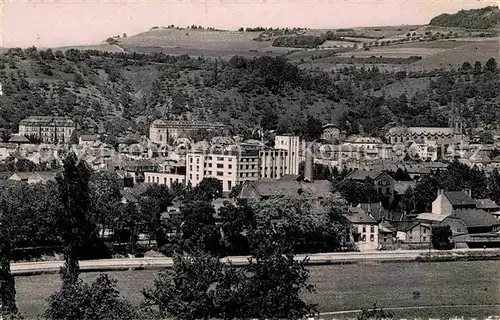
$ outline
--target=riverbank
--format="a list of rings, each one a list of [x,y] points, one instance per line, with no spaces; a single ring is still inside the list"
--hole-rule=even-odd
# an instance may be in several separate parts
[[[331,253],[313,254],[307,255],[309,259],[308,265],[331,265],[352,264],[375,263],[416,262],[472,261],[485,260],[500,260],[500,249],[457,249],[449,251],[427,250],[409,250],[387,251],[356,252],[344,253]],[[133,270],[156,269],[167,268],[173,265],[172,259],[167,257],[156,257],[154,258],[128,258],[118,259],[84,260],[80,261],[80,269],[84,272],[95,272],[110,271]],[[17,276],[27,276],[31,275],[57,273],[63,265],[63,261],[44,261],[42,262],[31,262],[11,263],[11,269],[12,273]],[[247,264],[250,257],[244,256],[222,258],[222,262],[231,263],[237,266]],[[306,255],[297,255],[296,260],[303,260]]]

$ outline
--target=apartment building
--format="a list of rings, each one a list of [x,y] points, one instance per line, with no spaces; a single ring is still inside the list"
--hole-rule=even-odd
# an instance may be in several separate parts
[[[265,149],[263,150],[259,150],[259,170],[261,178],[267,178],[278,179],[282,177],[287,174],[291,174],[289,168],[289,154],[287,150],[279,149]]]
[[[275,149],[286,150],[287,154],[285,162],[285,174],[298,175],[299,171],[299,162],[300,164],[299,154],[300,140],[299,136],[289,135],[275,135]]]
[[[205,178],[213,177],[222,181],[224,192],[230,192],[233,187],[243,181],[254,181],[259,180],[259,155],[258,151],[253,150],[251,151],[213,151],[209,153],[195,152],[186,153],[186,179],[194,187]]]
[[[19,126],[19,135],[38,139],[43,143],[68,143],[73,133],[76,129],[76,125],[74,121],[66,117],[44,116],[32,116],[20,121]]]

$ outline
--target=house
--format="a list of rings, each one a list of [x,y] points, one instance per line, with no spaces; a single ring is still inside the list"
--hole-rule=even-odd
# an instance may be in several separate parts
[[[99,140],[99,135],[93,134],[89,134],[87,135],[82,135],[79,137],[79,141],[78,144],[84,146],[92,146],[95,142]]]
[[[348,174],[344,179],[357,181],[361,182],[365,182],[367,178],[372,179],[374,187],[378,194],[382,195],[384,197],[392,198],[394,194],[394,188],[395,180],[387,172],[383,171],[373,171],[359,170],[355,170]]]
[[[431,240],[431,227],[425,224],[416,222],[412,224],[404,230],[405,236],[404,242],[409,243],[429,243]]]
[[[379,235],[379,247],[381,250],[388,249],[396,249],[396,245],[397,246],[395,237],[396,235],[396,228],[389,223],[385,221],[378,225]]]
[[[485,199],[475,199],[476,203],[476,207],[485,211],[495,216],[500,217],[500,206],[499,206],[492,200],[487,198]]]
[[[4,160],[15,153],[18,149],[18,148],[17,144],[13,143],[0,143],[0,160]]]
[[[322,199],[326,197],[331,191],[331,183],[327,180],[318,180],[311,182],[299,181],[284,179],[286,180],[270,180],[248,181],[243,183],[238,198],[243,199],[265,200],[274,197],[281,197],[301,195],[308,197]]]
[[[322,136],[321,134],[321,139],[333,143],[338,142],[340,139],[340,130],[338,126],[334,124],[327,124],[322,127],[323,131]]]
[[[383,207],[381,203],[361,203],[356,206],[362,208],[365,212],[371,216],[377,221],[381,221],[385,219],[388,219],[389,217],[388,211]]]
[[[350,207],[348,213],[342,215],[347,221],[349,225],[349,231],[348,233],[351,237],[351,242],[355,243],[361,251],[372,250],[376,250],[379,246],[379,227],[377,221],[371,216],[365,212],[362,208],[356,207]]]
[[[471,198],[471,194],[470,190],[460,191],[450,191],[438,190],[437,198],[432,202],[432,213],[439,214],[450,215],[454,210],[461,209],[476,209],[476,201]]]
[[[36,172],[34,173],[28,177],[28,181],[27,179],[28,184],[42,183],[46,183],[50,181],[51,181],[55,182],[56,174],[53,172]]]
[[[9,177],[9,180],[17,181],[26,182],[29,184],[43,183],[47,183],[49,181],[55,181],[56,174],[53,172],[48,172],[17,172],[13,174],[13,175]]]
[[[467,233],[471,234],[478,233],[484,233],[495,232],[499,230],[500,226],[500,221],[498,220],[490,214],[483,210],[477,209],[457,209],[448,217],[452,218],[456,218],[463,221],[467,229]]]

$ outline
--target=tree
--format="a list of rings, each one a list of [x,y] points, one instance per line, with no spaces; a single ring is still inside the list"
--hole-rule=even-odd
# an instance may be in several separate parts
[[[92,238],[96,236],[97,230],[95,223],[90,218],[90,213],[89,180],[91,175],[91,171],[85,162],[78,160],[75,154],[71,152],[63,162],[63,171],[56,178],[58,185],[59,195],[63,208],[63,213],[58,222],[63,232],[62,236],[64,244],[64,248],[65,264],[61,271],[63,280],[63,286],[76,283],[79,275],[79,266],[78,259],[82,254],[86,244],[90,243]]]
[[[70,320],[74,319],[89,320],[130,320],[137,319],[135,316],[135,309],[130,302],[121,298],[116,286],[116,280],[109,278],[107,274],[102,274],[89,286],[81,280],[61,288],[61,290],[50,296],[48,300],[49,304],[49,308],[44,313],[44,317],[49,320]]]
[[[440,226],[432,227],[432,234],[431,236],[433,248],[440,250],[448,250],[453,249],[455,243],[451,242],[452,232],[451,227],[447,225],[443,226]]]
[[[180,246],[184,251],[189,252],[200,250],[214,254],[218,254],[221,252],[220,243],[220,230],[216,223],[214,216],[215,215],[215,211],[212,205],[204,201],[191,201],[181,208],[181,214],[183,218],[183,222],[181,226],[180,239]]]
[[[334,189],[340,193],[348,202],[355,205],[361,203],[376,202],[378,197],[371,181],[368,180],[363,182],[348,179],[342,181],[338,184],[334,185]]]
[[[494,72],[497,70],[497,63],[495,59],[494,58],[490,58],[486,63],[485,66],[485,70],[493,73]]]
[[[160,309],[160,318],[171,317],[184,320],[205,319],[297,319],[316,313],[315,306],[302,301],[302,291],[313,292],[315,288],[308,283],[308,271],[305,267],[307,260],[297,261],[290,255],[282,255],[279,248],[275,248],[272,254],[261,255],[250,260],[248,265],[237,268],[230,264],[224,264],[217,258],[210,255],[197,252],[193,255],[175,255],[173,268],[162,272],[155,280],[152,287],[143,291],[146,306]]]
[[[249,244],[248,233],[256,228],[256,223],[254,211],[247,204],[234,205],[229,203],[225,203],[224,206],[219,209],[220,223],[222,234],[222,240],[224,247],[225,255],[242,255],[249,254]]]
[[[206,201],[210,201],[214,199],[222,197],[223,188],[222,181],[215,178],[204,178],[190,193],[190,197],[194,199]]]
[[[118,182],[118,176],[114,173],[106,171],[100,171],[96,172],[93,172],[89,180],[90,206],[90,214],[95,222],[99,224],[102,229],[103,236],[106,228],[114,227],[118,215],[118,211],[122,196],[120,191],[121,187]]]

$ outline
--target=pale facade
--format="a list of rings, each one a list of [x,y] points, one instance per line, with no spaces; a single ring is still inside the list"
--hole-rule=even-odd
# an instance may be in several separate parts
[[[162,144],[168,144],[169,140],[174,140],[178,138],[187,137],[192,133],[199,130],[216,131],[225,134],[228,128],[222,123],[213,123],[201,121],[176,121],[157,119],[150,124],[149,138],[153,143]]]
[[[389,130],[385,137],[390,144],[402,144],[411,141],[418,141],[425,144],[433,143],[436,144],[452,144],[463,139],[462,135],[453,128],[447,127],[394,127]]]
[[[287,150],[288,154],[288,158],[286,162],[286,168],[285,174],[298,175],[299,171],[299,165],[300,161],[299,156],[300,140],[299,136],[287,135],[276,135],[275,138],[275,149]]]
[[[260,165],[259,164],[261,178],[266,178],[279,179],[290,172],[288,165],[290,164],[288,151],[280,149],[268,149],[259,151]]]
[[[332,124],[328,124],[323,126],[323,132],[321,136],[322,139],[331,142],[338,142],[340,139],[340,130],[337,125]]]
[[[45,143],[68,143],[73,133],[76,129],[76,125],[74,121],[68,118],[64,117],[40,116],[32,116],[20,121],[19,126],[19,135],[38,139]]]
[[[169,188],[171,188],[174,183],[179,183],[183,185],[186,185],[186,176],[183,174],[178,174],[166,172],[145,172],[144,175],[145,180],[143,180],[147,183],[154,183],[158,184],[165,185]]]
[[[259,180],[259,161],[258,152],[254,152],[242,153],[230,151],[214,152],[209,154],[197,153],[186,153],[186,179],[194,187],[205,178],[211,177],[222,181],[223,189],[224,192],[230,192],[234,186],[244,181],[254,181]]]

